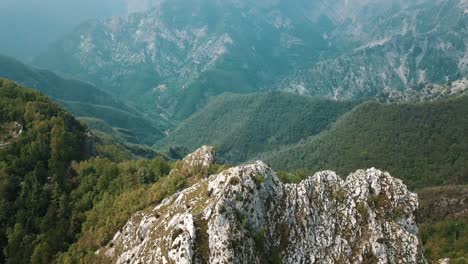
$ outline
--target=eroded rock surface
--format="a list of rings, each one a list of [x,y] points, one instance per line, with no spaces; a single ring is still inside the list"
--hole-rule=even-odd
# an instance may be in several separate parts
[[[178,169],[174,169],[171,171],[169,176],[176,174],[181,174],[187,177],[191,177],[195,174],[200,173],[206,176],[210,167],[210,166],[216,164],[216,152],[214,147],[210,146],[203,146],[194,152],[188,155],[182,160],[181,165]]]
[[[253,164],[234,167],[199,182],[189,188],[170,197],[154,207],[135,214],[106,247],[96,252],[117,263],[394,263],[426,263],[422,253],[422,247],[417,238],[417,228],[413,214],[418,206],[417,195],[408,191],[404,184],[387,173],[374,169],[356,171],[343,180],[332,171],[319,172],[298,184],[282,184],[272,169],[263,162],[259,161]]]

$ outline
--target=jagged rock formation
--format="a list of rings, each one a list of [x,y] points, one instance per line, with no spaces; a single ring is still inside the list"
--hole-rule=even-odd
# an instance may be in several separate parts
[[[431,101],[440,100],[451,97],[462,96],[468,94],[468,78],[462,78],[462,79],[454,81],[444,85],[430,84],[422,85],[422,87],[417,87],[417,89],[409,89],[404,92],[400,92],[396,91],[390,92],[389,97],[389,101],[395,101],[399,102],[410,101]]]
[[[332,171],[320,172],[298,184],[282,184],[275,173],[263,162],[259,161],[252,164],[235,167],[200,181],[189,188],[164,200],[161,204],[135,214],[106,247],[95,253],[118,263],[324,263],[425,263],[417,236],[417,230],[413,213],[418,206],[417,195],[409,192],[404,184],[387,173],[374,169],[356,171],[343,180]]]
[[[210,166],[216,163],[216,151],[214,147],[210,146],[203,146],[194,152],[188,155],[183,159],[179,168],[174,169],[170,172],[170,176],[177,174],[183,175],[190,178],[194,178],[193,181],[196,181],[197,177],[192,176],[198,175],[202,177],[208,174],[208,169],[209,171]]]
[[[204,167],[208,167],[216,162],[216,155],[214,147],[210,146],[202,146],[202,147],[187,156],[183,161],[183,167],[187,167],[187,168],[199,166]]]

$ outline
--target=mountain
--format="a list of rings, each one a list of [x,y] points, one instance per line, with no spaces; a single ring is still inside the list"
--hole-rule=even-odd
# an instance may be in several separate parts
[[[342,174],[364,167],[374,166],[391,172],[406,181],[413,188],[450,184],[466,184],[468,179],[467,163],[468,142],[466,138],[468,131],[468,95],[454,98],[432,102],[383,104],[374,102],[364,103],[345,115],[336,122],[330,130],[298,144],[263,157],[275,168],[291,171],[305,169],[309,171],[332,169]]]
[[[162,157],[134,160],[117,146],[101,144],[83,125],[56,103],[37,91],[20,86],[10,80],[0,79],[0,263],[69,263],[65,260],[56,260],[81,238],[99,243],[102,233],[115,232],[114,226],[122,226],[131,214],[179,190],[184,184],[182,177],[165,178],[174,167]],[[94,228],[91,240],[87,238],[90,226]]]
[[[102,22],[90,22],[82,25],[63,39],[52,46],[35,60],[38,65],[87,80],[106,88],[113,93],[139,103],[145,103],[148,109],[156,108],[155,103],[182,118],[194,112],[209,96],[219,94],[226,91],[237,92],[257,91],[298,65],[307,65],[307,61],[318,57],[322,51],[328,49],[326,41],[321,37],[328,24],[327,20],[311,21],[302,8],[292,8],[290,4],[270,2],[220,1],[204,0],[190,1],[175,0],[160,2],[159,6],[150,11],[106,20]],[[296,58],[310,58],[302,62]],[[279,6],[284,7],[284,12],[279,12]]]
[[[381,171],[374,169],[356,171],[343,180],[332,171],[319,172],[298,184],[282,184],[275,172],[264,163],[259,161],[254,163],[228,169],[222,172],[200,180],[190,187],[143,211],[135,213],[106,246],[95,252],[100,261],[116,263],[261,263],[400,263],[426,263],[421,245],[418,240],[414,212],[418,206],[417,195],[408,191],[402,182]],[[192,155],[184,163],[203,168],[210,165],[213,150],[205,147]]]
[[[0,10],[2,10],[2,15],[0,18],[0,32],[2,32],[2,42],[0,42],[0,54],[7,54],[28,62],[45,49],[49,45],[71,30],[78,25],[90,19],[102,19],[108,17],[128,14],[134,12],[147,10],[151,5],[152,0],[103,0],[99,1],[89,0],[76,1],[72,0],[53,0],[31,1],[2,0],[0,3]]]
[[[221,160],[231,163],[245,162],[256,157],[261,153],[275,150],[288,145],[295,144],[305,138],[316,135],[330,127],[334,121],[358,104],[354,102],[338,102],[324,99],[302,96],[290,93],[274,92],[268,92],[243,95],[227,94],[211,99],[207,106],[183,122],[166,137],[156,144],[156,149],[167,150],[175,146],[187,147],[190,152],[196,149],[201,145],[216,145],[218,149],[218,155]]]
[[[231,0],[227,1],[201,0],[188,2],[181,0],[158,1],[154,10],[83,24],[34,59],[38,65],[91,82],[111,93],[142,107],[148,111],[168,111],[177,120],[184,119],[204,105],[209,97],[226,92],[244,93],[275,89],[339,99],[357,99],[379,97],[386,99],[399,92],[416,89],[414,86],[425,84],[443,84],[466,77],[466,11],[468,7],[466,0],[415,1],[389,0],[370,1],[364,0],[305,1],[301,0],[288,1],[282,0],[260,1]]]
[[[276,169],[297,173],[296,178],[304,173],[330,169],[342,174],[346,174],[363,167],[375,166],[394,173],[406,181],[411,188],[444,184],[466,184],[468,176],[466,154],[468,147],[466,137],[468,133],[467,121],[468,111],[468,96],[458,96],[425,102],[390,103],[366,102],[341,102],[277,92],[243,95],[224,95],[212,99],[207,106],[183,122],[168,136],[156,144],[156,149],[174,156],[193,150],[199,145],[208,144],[217,146],[219,159],[231,164],[236,164],[257,159],[264,159]]]
[[[99,119],[105,122],[110,126],[117,130],[118,136],[123,142],[146,144],[152,144],[164,136],[163,132],[169,124],[164,118],[160,118],[147,116],[106,92],[100,90],[92,85],[80,81],[69,79],[65,79],[49,71],[35,68],[8,57],[0,56],[0,76],[13,80],[23,85],[35,88],[51,97],[62,105],[78,117],[90,117]]]
[[[68,240],[73,239],[67,231],[70,227],[70,218],[63,215],[68,208],[68,192],[73,180],[68,171],[71,162],[86,159],[88,146],[84,127],[58,105],[52,102],[45,96],[35,91],[23,88],[9,81],[0,78],[0,126],[3,132],[7,127],[13,136],[5,142],[3,133],[0,140],[0,196],[0,263],[39,263],[40,259],[51,257],[50,254],[61,250]]]
[[[367,98],[377,96],[390,99],[396,93],[415,90],[427,84],[442,84],[468,77],[467,59],[468,27],[468,2],[464,0],[445,0],[441,1],[371,1],[366,5],[356,6],[356,12],[349,13],[345,4],[335,7],[344,11],[337,11],[344,15],[347,22],[345,27],[339,29],[330,38],[347,40],[354,38],[366,40],[360,46],[336,57],[323,60],[306,69],[301,70],[284,79],[280,84],[280,88],[286,87],[291,90],[299,90],[315,95],[322,95],[340,99]],[[372,18],[364,13],[372,13]]]

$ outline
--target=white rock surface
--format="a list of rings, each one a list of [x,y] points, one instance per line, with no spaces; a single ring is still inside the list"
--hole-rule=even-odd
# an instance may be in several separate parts
[[[387,173],[374,169],[356,171],[343,180],[332,171],[319,172],[298,184],[282,184],[274,172],[264,163],[259,161],[252,164],[235,167],[202,180],[191,187],[166,199],[160,205],[135,214],[107,246],[96,253],[107,257],[115,263],[263,263],[280,259],[282,263],[362,263],[366,260],[372,263],[426,263],[417,236],[417,229],[413,213],[418,207],[417,195],[408,191],[404,184]]]

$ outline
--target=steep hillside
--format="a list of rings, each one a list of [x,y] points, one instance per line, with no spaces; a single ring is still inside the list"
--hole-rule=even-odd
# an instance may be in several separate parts
[[[80,239],[80,246],[86,247],[90,244],[101,246],[135,211],[143,209],[151,203],[160,201],[185,185],[185,176],[164,177],[177,167],[160,157],[148,160],[135,160],[115,146],[97,144],[82,125],[58,105],[36,91],[22,87],[8,80],[0,79],[0,263],[52,263]],[[67,263],[67,260],[59,260],[55,263]]]
[[[285,150],[273,154],[267,159],[274,167],[289,170],[305,169],[311,171],[331,169],[343,174],[360,168],[373,166],[390,171],[407,182],[412,188],[417,187],[445,184],[468,183],[468,141],[466,136],[468,132],[468,96],[456,98],[428,103],[408,104],[390,104],[366,103],[358,107],[340,119],[332,129],[316,137]]]
[[[297,90],[314,95],[330,96],[341,99],[366,98],[378,96],[386,99],[407,90],[416,91],[425,84],[443,84],[468,76],[468,51],[467,47],[468,39],[468,4],[467,0],[417,1],[402,1],[398,0],[386,1],[344,1],[338,0],[331,3],[332,8],[339,11],[341,17],[347,21],[330,36],[331,39],[346,41],[351,39],[362,40],[359,47],[352,48],[336,57],[323,60],[306,69],[301,70],[284,79],[278,87]]]
[[[263,1],[231,0],[226,1],[204,0],[188,1],[180,0],[163,0],[151,11],[82,24],[35,59],[38,65],[95,83],[107,91],[143,107],[149,111],[167,111],[179,119],[187,117],[205,104],[207,98],[226,92],[243,93],[275,89],[286,90],[318,96],[341,99],[371,98],[377,96],[385,97],[429,83],[442,84],[467,76],[467,0],[419,0],[410,2],[401,0],[344,0],[322,1],[291,0]]]
[[[73,238],[67,232],[71,223],[66,221],[71,219],[66,217],[70,187],[73,181],[68,169],[71,161],[83,159],[86,155],[85,129],[70,115],[46,97],[34,91],[20,87],[9,81],[0,78],[0,126],[4,132],[7,127],[13,136],[0,149],[0,224],[0,263],[20,263],[37,262],[51,258],[51,254],[63,249],[66,242]]]
[[[204,144],[217,145],[219,158],[229,163],[243,162],[256,157],[260,153],[275,150],[284,146],[297,143],[302,139],[315,135],[326,129],[336,120],[345,113],[353,108],[358,103],[350,102],[338,102],[322,99],[302,96],[289,93],[272,92],[246,95],[239,95],[227,94],[212,99],[207,106],[182,123],[167,137],[157,143],[156,147],[162,150],[175,146],[182,146],[193,150]]]
[[[163,137],[163,129],[167,129],[168,124],[167,120],[162,117],[156,120],[156,118],[150,118],[107,93],[102,91],[91,85],[80,81],[64,79],[49,71],[33,68],[13,59],[4,56],[0,56],[0,77],[11,79],[23,85],[37,89],[57,101],[76,116],[81,117],[93,117],[103,120],[111,126],[126,131],[126,135],[125,139],[129,142],[134,143],[152,144],[159,139]]]

